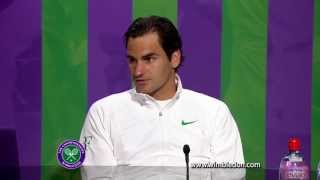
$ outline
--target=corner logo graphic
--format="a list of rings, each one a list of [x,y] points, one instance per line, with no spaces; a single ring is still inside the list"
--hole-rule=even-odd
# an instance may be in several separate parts
[[[85,156],[85,150],[84,148],[78,141],[74,140],[67,140],[60,144],[57,151],[57,159],[60,165],[68,169],[76,169],[80,167],[84,160]]]
[[[181,123],[182,126],[188,125],[194,123],[198,121],[189,121],[189,122],[182,120]]]

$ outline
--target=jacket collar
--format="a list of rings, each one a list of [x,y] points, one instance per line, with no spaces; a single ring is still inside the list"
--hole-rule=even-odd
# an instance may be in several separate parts
[[[130,93],[133,100],[138,102],[143,105],[144,104],[148,104],[152,102],[156,102],[156,100],[152,97],[147,94],[137,92],[135,87],[130,90]],[[175,94],[172,98],[173,101],[178,100],[181,94],[183,89],[181,80],[178,74],[176,74],[176,78],[175,79],[177,86],[177,90]]]

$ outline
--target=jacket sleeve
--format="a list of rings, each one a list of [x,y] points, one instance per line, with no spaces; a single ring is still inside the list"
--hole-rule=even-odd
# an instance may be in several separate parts
[[[116,166],[116,160],[114,156],[113,149],[113,145],[110,133],[111,131],[110,123],[110,119],[108,119],[107,110],[100,107],[96,104],[91,106],[91,107],[86,117],[85,122],[82,129],[80,137],[80,142],[84,145],[85,149],[85,158],[83,166]]]
[[[211,144],[213,151],[214,161],[218,163],[244,163],[244,160],[241,140],[237,125],[234,119],[227,106],[223,102],[216,115],[214,120],[215,124],[214,133]]]

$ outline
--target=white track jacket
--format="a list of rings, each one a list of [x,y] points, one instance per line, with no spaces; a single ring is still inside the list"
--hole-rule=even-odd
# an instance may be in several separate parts
[[[161,108],[153,98],[145,94],[137,93],[134,88],[125,92],[114,94],[99,100],[91,106],[84,123],[80,138],[80,142],[84,145],[86,150],[84,166],[109,166],[122,165],[145,166],[185,166],[185,157],[182,149],[185,144],[190,145],[190,163],[205,162],[234,162],[243,163],[244,161],[241,140],[237,126],[227,106],[221,101],[209,96],[186,89],[182,88],[180,78],[177,76],[178,89],[175,95],[167,105]]]

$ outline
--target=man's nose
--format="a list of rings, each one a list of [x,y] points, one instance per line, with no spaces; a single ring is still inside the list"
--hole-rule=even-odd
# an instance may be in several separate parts
[[[142,63],[144,62],[138,61],[136,65],[134,75],[136,76],[140,76],[144,74],[145,70],[145,65]]]

